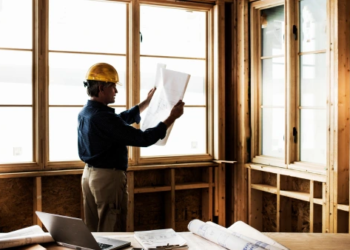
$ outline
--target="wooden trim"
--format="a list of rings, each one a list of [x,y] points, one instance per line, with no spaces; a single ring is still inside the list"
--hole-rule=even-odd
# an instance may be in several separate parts
[[[132,0],[128,6],[128,10],[127,15],[128,19],[127,36],[127,44],[128,56],[127,67],[128,77],[127,100],[127,106],[132,107],[140,102],[140,74],[139,76],[140,68],[140,0]],[[129,158],[137,164],[140,156],[140,149],[137,147],[132,147],[132,150],[128,151],[130,152]],[[140,128],[140,124],[135,124],[135,128]]]
[[[281,175],[279,174],[277,174],[277,179],[276,196],[276,228],[276,232],[280,232],[281,230],[281,213],[280,215],[281,207],[281,197],[280,193],[281,189]]]
[[[194,163],[190,163],[170,164],[163,164],[149,165],[145,165],[129,166],[127,170],[128,171],[139,171],[150,170],[165,169],[180,168],[184,168],[203,167],[217,167],[220,165],[212,162],[192,162]]]
[[[134,213],[135,209],[134,204],[134,172],[127,172],[128,190],[129,195],[128,196],[128,204],[127,223],[127,232],[134,232]]]
[[[247,171],[244,166],[245,163],[249,161],[249,157],[248,153],[250,150],[249,142],[253,139],[250,136],[250,124],[249,119],[250,115],[249,92],[250,89],[249,84],[249,73],[250,75],[249,64],[250,60],[249,55],[249,40],[247,35],[249,32],[249,13],[248,0],[239,0],[235,1],[237,12],[237,30],[236,34],[237,40],[236,54],[237,54],[235,63],[237,80],[236,81],[236,97],[237,130],[234,132],[237,134],[237,138],[235,142],[236,147],[234,148],[237,162],[234,168],[234,206],[233,221],[241,220],[247,223],[248,219],[248,207],[247,193],[250,188],[248,188],[247,177]]]
[[[251,6],[256,9],[264,9],[273,7],[285,4],[285,0],[263,0],[265,1],[260,1],[252,3]]]
[[[155,157],[157,156],[151,157],[140,157],[137,162],[136,165],[145,165],[161,163],[162,164],[173,164],[180,163],[197,162],[201,161],[206,162],[213,160],[213,157],[209,155],[204,154],[202,155],[190,155],[186,156],[182,155],[183,156],[178,155],[168,156],[163,156]],[[132,165],[134,164],[129,164]]]
[[[42,182],[41,177],[35,177],[34,182],[33,202],[33,225],[40,225],[38,226],[42,227],[42,222],[40,221],[35,213],[35,211],[42,211]]]
[[[114,53],[98,52],[76,51],[70,51],[52,50],[48,50],[49,53],[57,53],[74,54],[95,55],[99,55],[116,56],[121,56],[125,57],[126,55],[127,54],[119,53]]]
[[[297,50],[298,42],[300,38],[296,41],[293,36],[293,25],[296,25],[298,23],[296,19],[297,7],[298,1],[286,1],[285,10],[285,18],[286,22],[285,31],[285,35],[286,39],[285,44],[285,59],[287,63],[285,63],[285,74],[286,78],[285,81],[286,85],[285,92],[285,111],[286,115],[285,130],[285,163],[289,164],[292,162],[296,161],[298,144],[294,143],[293,132],[293,127],[298,127],[296,118],[297,114],[296,105],[298,99],[296,98],[297,92],[296,93],[297,83],[297,71],[298,73],[297,64]]]
[[[323,175],[316,174],[305,172],[298,171],[287,169],[276,167],[262,165],[247,163],[246,166],[247,168],[256,170],[261,171],[279,174],[283,174],[282,175],[295,177],[303,179],[316,181],[326,183],[327,177]]]
[[[309,232],[312,233],[314,232],[314,181],[312,180],[310,180],[310,194],[309,211],[309,228],[310,228]]]
[[[0,50],[4,50],[17,51],[26,51],[30,52],[34,50],[32,49],[26,49],[22,48],[24,49],[16,48],[12,48],[0,47]],[[36,9],[34,7],[33,12],[35,13]],[[33,20],[35,20],[35,14],[33,16]],[[34,31],[35,33],[35,28],[33,29]]]
[[[160,55],[140,54],[140,57],[153,58],[161,58],[172,59],[176,59],[193,60],[206,60],[206,58],[199,58],[193,57],[173,56],[164,56]]]
[[[82,174],[83,170],[84,169],[80,169],[76,170],[67,170],[47,171],[36,171],[28,172],[8,173],[0,173],[0,179],[7,178],[14,178],[31,177],[35,177],[52,176],[71,175],[77,175]]]
[[[311,51],[301,52],[298,50],[299,51],[298,54],[299,56],[311,54],[316,54],[327,53],[327,49],[323,50]]]
[[[157,5],[169,7],[180,8],[190,9],[198,11],[206,11],[210,10],[213,6],[213,4],[200,3],[188,2],[181,2],[173,0],[173,2],[165,0],[140,0],[140,3],[146,5]]]

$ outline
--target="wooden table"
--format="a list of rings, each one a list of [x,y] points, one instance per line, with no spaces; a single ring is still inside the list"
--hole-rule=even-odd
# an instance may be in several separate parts
[[[263,233],[291,250],[311,250],[315,249],[320,250],[329,250],[340,249],[345,250],[350,249],[350,234],[333,234],[311,233]],[[189,232],[178,233],[186,240],[190,250],[221,250],[225,249],[209,241]],[[123,240],[130,241],[133,247],[141,247],[139,243],[135,240],[132,233],[93,233],[96,235],[102,236],[106,236]],[[44,245],[46,249],[53,250],[63,250],[68,248],[56,246],[52,244],[50,245]],[[133,248],[131,247],[123,249],[127,250],[131,250]]]

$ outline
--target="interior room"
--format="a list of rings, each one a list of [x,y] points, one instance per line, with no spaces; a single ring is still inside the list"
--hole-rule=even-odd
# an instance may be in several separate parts
[[[155,86],[157,65],[164,64],[167,69],[191,74],[183,100],[185,104],[183,116],[174,123],[166,145],[154,145],[147,147],[128,146],[128,162],[127,177],[129,198],[128,203],[127,232],[168,228],[181,232],[188,231],[188,223],[194,219],[214,222],[226,228],[237,221],[242,221],[262,232],[333,233],[350,233],[349,199],[350,79],[350,1],[345,0],[76,0],[0,0],[0,226],[0,234],[34,225],[43,226],[34,211],[40,211],[84,219],[81,179],[85,163],[79,159],[77,143],[77,115],[88,99],[83,83],[86,72],[91,65],[98,62],[110,63],[117,69],[121,83],[114,103],[109,105],[118,113],[137,105],[146,97],[149,90]],[[142,119],[140,124],[132,124],[137,128],[142,128]]]

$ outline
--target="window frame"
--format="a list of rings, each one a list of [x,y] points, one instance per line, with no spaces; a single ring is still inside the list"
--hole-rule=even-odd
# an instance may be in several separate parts
[[[222,158],[224,154],[224,104],[219,102],[224,93],[221,93],[224,88],[224,69],[219,67],[224,63],[224,50],[218,45],[223,44],[224,38],[217,30],[223,30],[223,22],[218,16],[224,16],[223,10],[224,0],[216,4],[210,3],[177,2],[144,0],[114,0],[112,1],[127,3],[127,23],[126,82],[130,83],[126,89],[127,109],[140,102],[140,45],[139,40],[140,18],[140,4],[178,8],[190,9],[198,11],[205,11],[207,16],[207,42],[206,55],[207,61],[206,65],[207,71],[206,77],[207,85],[206,95],[207,153],[202,155],[190,155],[150,157],[140,157],[140,151],[138,147],[129,147],[129,166],[138,167],[146,165],[173,164],[191,162],[209,162]],[[33,47],[32,51],[33,65],[33,162],[27,163],[0,164],[0,173],[43,170],[81,169],[85,164],[80,161],[49,161],[49,107],[54,106],[67,106],[65,105],[49,105],[49,37],[49,0],[32,0],[33,6]],[[118,107],[118,105],[111,105],[111,107]],[[76,107],[80,105],[72,105]]]
[[[329,163],[329,155],[327,154],[326,164],[319,164],[300,161],[300,120],[299,107],[300,65],[299,59],[302,53],[299,52],[299,36],[300,32],[299,15],[299,1],[281,0],[270,0],[266,1],[251,2],[250,6],[250,46],[251,88],[250,99],[251,122],[250,126],[251,130],[250,162],[260,164],[302,171],[311,172],[319,174],[326,175]],[[261,155],[261,114],[259,105],[261,96],[261,63],[258,62],[261,60],[261,37],[260,10],[278,6],[284,4],[285,26],[285,107],[285,151],[284,158],[278,158]],[[327,128],[330,127],[329,115],[330,107],[330,102],[328,101],[326,109]],[[329,100],[330,90],[330,81],[329,72],[327,72],[327,101]],[[330,5],[329,0],[327,2],[327,22],[328,28],[330,19],[328,11]],[[293,130],[294,126],[297,130],[297,143],[294,143]],[[294,40],[293,29],[294,24],[297,29],[298,39]],[[330,136],[328,129],[327,132],[327,143],[326,147],[328,152]],[[327,59],[329,61],[329,47],[325,51]],[[329,28],[326,42],[330,41]]]

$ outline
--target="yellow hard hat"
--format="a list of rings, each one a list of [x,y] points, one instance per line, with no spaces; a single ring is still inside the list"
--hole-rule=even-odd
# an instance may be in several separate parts
[[[107,82],[111,82],[120,85],[119,80],[118,72],[116,70],[112,65],[105,63],[96,63],[90,67],[86,74],[86,80],[91,80]]]

